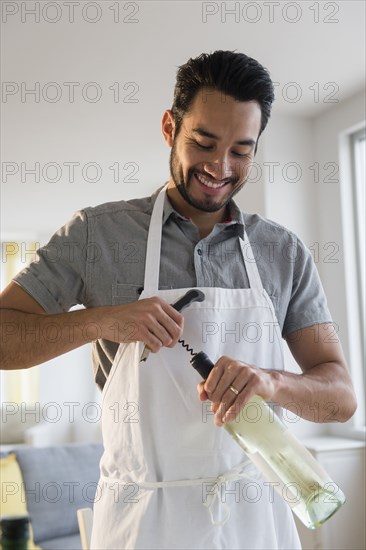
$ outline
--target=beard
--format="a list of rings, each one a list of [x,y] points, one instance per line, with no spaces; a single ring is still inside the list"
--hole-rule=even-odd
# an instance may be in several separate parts
[[[187,179],[185,182],[182,166],[179,161],[177,151],[176,140],[174,140],[171,151],[170,158],[170,173],[175,185],[181,196],[188,204],[199,210],[207,212],[216,212],[225,207],[240,190],[245,185],[246,178],[241,184],[237,186],[239,179],[235,178],[227,183],[226,185],[231,187],[231,191],[224,198],[216,199],[208,194],[206,198],[199,200],[193,197],[190,191],[190,183],[197,170],[191,168],[188,170]]]

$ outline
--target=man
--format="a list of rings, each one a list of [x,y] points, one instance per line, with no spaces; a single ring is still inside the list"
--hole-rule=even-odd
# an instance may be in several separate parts
[[[285,407],[294,402],[301,417],[314,420],[314,407],[318,407],[319,421],[347,421],[355,411],[355,397],[340,343],[328,335],[331,319],[311,255],[293,233],[259,216],[241,213],[232,198],[245,184],[258,144],[258,140],[267,123],[273,100],[273,86],[267,71],[256,61],[240,53],[218,51],[191,59],[179,68],[172,109],[163,113],[162,133],[171,150],[169,183],[151,197],[107,204],[81,211],[40,251],[38,261],[18,274],[2,294],[3,322],[42,328],[51,321],[60,325],[63,337],[52,344],[27,340],[20,345],[16,335],[1,346],[3,368],[29,368],[87,343],[91,324],[99,329],[92,348],[96,382],[103,391],[103,435],[105,450],[101,463],[101,492],[95,503],[92,548],[298,548],[299,543],[289,508],[278,495],[271,499],[265,494],[263,481],[257,478],[262,496],[256,503],[242,497],[230,506],[231,516],[225,515],[227,502],[216,504],[202,490],[207,480],[223,476],[242,489],[249,472],[234,476],[245,455],[220,426],[234,418],[254,394]],[[204,350],[216,364],[206,381],[198,383],[199,400],[191,391],[200,380],[189,364],[189,353],[177,342],[182,338],[196,352]],[[179,314],[171,305],[192,286],[202,289],[207,298]],[[299,375],[283,372],[279,327],[303,373]],[[265,243],[276,243],[271,261],[262,253],[254,262],[251,247],[253,243],[263,251]],[[215,422],[202,416],[206,400],[211,400]],[[145,363],[140,363],[143,346],[152,352]],[[85,310],[68,311],[76,302],[85,305]],[[54,249],[62,253],[57,263],[50,260]],[[291,260],[282,252],[289,249],[296,251]],[[71,322],[74,329],[72,341],[69,337]],[[126,487],[137,490],[127,496]],[[336,404],[330,416],[329,403]]]

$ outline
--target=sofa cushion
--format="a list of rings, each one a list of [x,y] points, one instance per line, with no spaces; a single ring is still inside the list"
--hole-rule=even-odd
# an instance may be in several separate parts
[[[53,539],[42,541],[42,550],[81,550],[82,548],[80,534],[75,534],[64,537],[60,537]]]
[[[15,449],[15,452],[21,469],[24,482],[24,488],[28,511],[33,525],[34,540],[43,547],[42,541],[70,535],[78,533],[77,508],[92,507],[99,476],[99,463],[104,447],[100,444],[71,444],[65,446],[37,448],[27,447]]]

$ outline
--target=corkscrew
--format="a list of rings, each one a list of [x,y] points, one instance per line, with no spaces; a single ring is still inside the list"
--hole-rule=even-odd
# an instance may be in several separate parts
[[[171,305],[173,308],[180,312],[189,306],[194,302],[201,302],[205,300],[205,294],[201,291],[197,289],[191,289],[184,294],[181,298]],[[149,348],[145,345],[139,362],[147,361],[146,360],[150,352]],[[189,344],[186,344],[184,340],[178,340],[178,342],[182,344],[192,356],[197,355],[193,352],[193,348],[189,348]]]
[[[210,372],[214,366],[214,363],[210,359],[205,352],[202,351],[198,352],[194,352],[192,348],[182,339],[177,341],[190,353],[192,357],[190,360],[191,365],[194,367],[197,372],[201,375],[203,379],[207,379]]]
[[[197,355],[198,354],[193,351],[193,348],[189,347],[189,343],[188,345],[185,341],[186,340],[180,339],[179,338],[178,343],[180,343],[192,356],[193,357]]]

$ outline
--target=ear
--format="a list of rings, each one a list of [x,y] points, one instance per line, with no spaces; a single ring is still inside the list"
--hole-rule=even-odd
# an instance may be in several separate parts
[[[164,113],[162,120],[162,132],[165,140],[167,144],[171,147],[172,147],[174,139],[175,130],[175,126],[171,110],[166,110]]]

